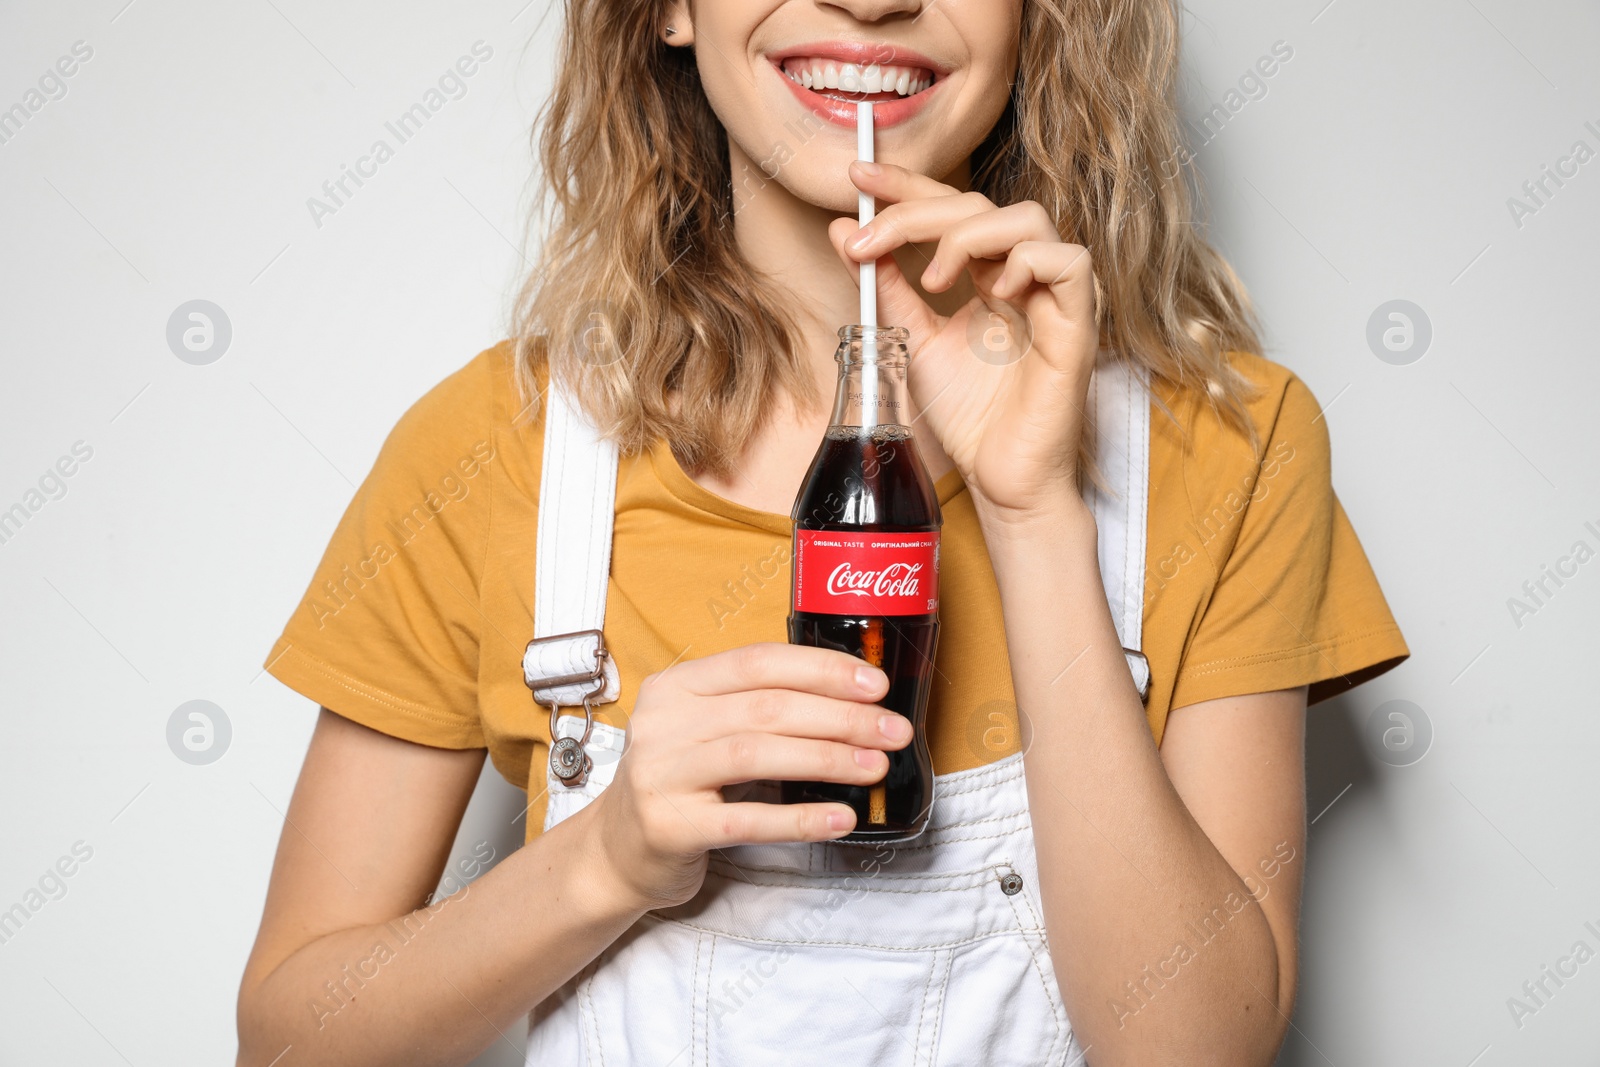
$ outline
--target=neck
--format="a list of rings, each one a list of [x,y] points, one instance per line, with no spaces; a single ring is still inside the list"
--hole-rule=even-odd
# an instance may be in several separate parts
[[[730,142],[730,160],[735,192],[735,236],[745,260],[773,281],[777,290],[788,295],[788,310],[800,326],[802,346],[818,384],[818,398],[831,398],[837,369],[833,359],[840,327],[856,323],[859,317],[859,290],[856,270],[842,263],[828,239],[828,224],[840,214],[803,201],[766,173],[736,145]],[[946,293],[931,295],[923,292],[917,281],[933,255],[935,244],[904,246],[894,254],[909,282],[934,309],[947,316],[973,296],[968,284],[958,284]],[[968,164],[964,162],[956,172],[940,180],[961,190],[968,188]]]
[[[802,408],[794,396],[771,397],[773,416],[749,442],[735,470],[725,477],[698,472],[692,477],[706,489],[758,510],[788,514],[811,457],[829,422],[838,369],[834,361],[839,327],[855,324],[860,311],[856,271],[842,263],[829,242],[827,226],[838,214],[799,200],[733,145],[730,152],[735,194],[734,232],[742,255],[788,299],[786,308],[800,328],[799,344],[814,378],[816,403]],[[973,297],[970,283],[964,278],[947,292],[930,296],[916,283],[933,254],[934,245],[902,247],[894,255],[909,282],[939,314],[949,315]],[[917,438],[917,447],[934,481],[952,466],[930,433]],[[942,180],[962,190],[969,186],[965,163],[957,173]],[[915,423],[915,410],[907,399],[905,424]]]

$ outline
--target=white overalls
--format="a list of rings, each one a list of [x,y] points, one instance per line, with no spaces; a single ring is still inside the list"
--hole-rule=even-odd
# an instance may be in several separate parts
[[[703,888],[688,904],[649,913],[531,1015],[526,1063],[543,1067],[753,1067],[812,1063],[833,1067],[965,1065],[1081,1065],[1085,1057],[1070,1028],[1047,949],[1021,753],[975,769],[938,776],[930,826],[923,836],[895,845],[799,844],[737,847],[712,852]],[[524,671],[542,702],[576,706],[595,683],[562,681],[593,671],[596,632],[604,619],[617,457],[569,403],[552,389],[548,403],[536,570],[535,636],[574,635],[530,647]],[[1100,569],[1123,646],[1141,648],[1150,405],[1143,375],[1122,363],[1102,362],[1090,383],[1099,465],[1114,493],[1086,490],[1098,526]],[[585,749],[593,764],[585,785],[571,788],[548,771],[547,829],[586,805],[613,779],[625,731],[596,722]],[[599,702],[617,698],[616,670],[608,656]],[[581,734],[583,718],[562,714],[561,734]]]

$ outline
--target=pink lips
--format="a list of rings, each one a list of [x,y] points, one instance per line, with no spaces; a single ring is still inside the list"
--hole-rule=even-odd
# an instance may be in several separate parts
[[[783,60],[797,56],[822,58],[864,66],[875,64],[926,68],[934,73],[934,82],[928,89],[907,97],[885,97],[874,104],[875,125],[880,128],[891,127],[907,121],[923,109],[949,72],[947,68],[916,52],[893,46],[844,41],[828,41],[798,45],[767,54],[778,76],[801,104],[818,117],[839,126],[854,129],[857,118],[856,101],[833,97],[807,88],[792,79],[782,68]]]

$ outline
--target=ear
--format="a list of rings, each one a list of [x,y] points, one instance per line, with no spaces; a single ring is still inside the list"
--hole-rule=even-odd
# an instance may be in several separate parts
[[[663,41],[669,45],[681,47],[692,45],[694,41],[694,34],[688,0],[671,0],[663,12],[663,19],[659,32]]]

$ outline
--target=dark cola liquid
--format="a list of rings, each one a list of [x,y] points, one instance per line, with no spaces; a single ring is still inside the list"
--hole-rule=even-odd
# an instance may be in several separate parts
[[[883,668],[891,683],[881,705],[912,720],[914,741],[901,750],[888,752],[889,769],[879,786],[865,787],[823,782],[782,782],[784,803],[824,801],[848,803],[857,813],[857,827],[840,841],[871,842],[904,839],[921,833],[928,823],[933,797],[933,769],[924,731],[939,629],[937,610],[921,615],[858,615],[792,611],[788,625],[790,643],[831,648],[852,654]],[[908,533],[939,530],[942,518],[934,488],[908,429],[900,426],[880,426],[868,431],[850,427],[830,427],[812,464],[793,511],[798,539],[800,530]]]

